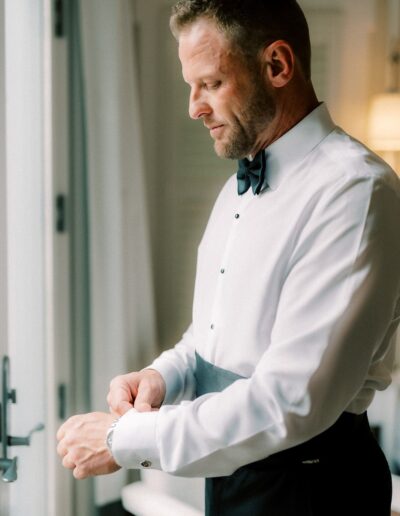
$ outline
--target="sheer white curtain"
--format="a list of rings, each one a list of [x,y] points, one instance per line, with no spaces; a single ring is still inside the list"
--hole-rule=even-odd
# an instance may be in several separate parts
[[[132,369],[139,369],[148,364],[154,356],[156,344],[150,252],[142,151],[137,72],[134,47],[132,11],[129,0],[81,0],[81,29],[88,166],[89,213],[90,297],[91,321],[91,410],[108,410],[105,399],[110,379],[114,376]],[[96,478],[95,495],[97,505],[102,505],[119,498],[126,478],[124,471],[108,477]]]

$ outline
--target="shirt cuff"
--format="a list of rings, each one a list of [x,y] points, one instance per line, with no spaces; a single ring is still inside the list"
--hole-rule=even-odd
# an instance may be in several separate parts
[[[112,445],[112,455],[119,466],[131,469],[161,469],[159,453],[156,441],[156,424],[158,415],[158,411],[148,412],[139,412],[133,408],[121,417],[115,427],[113,432]]]
[[[157,358],[151,365],[144,369],[153,369],[157,371],[163,377],[166,387],[166,392],[164,400],[162,405],[173,405],[176,401],[182,389],[182,386],[178,371],[177,372],[176,368],[166,361],[161,358]]]

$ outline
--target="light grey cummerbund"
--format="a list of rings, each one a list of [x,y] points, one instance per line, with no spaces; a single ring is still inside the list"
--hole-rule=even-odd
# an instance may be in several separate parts
[[[227,370],[225,370],[206,361],[196,352],[196,368],[195,372],[196,386],[196,397],[213,392],[220,392],[237,380],[242,379],[243,377]]]

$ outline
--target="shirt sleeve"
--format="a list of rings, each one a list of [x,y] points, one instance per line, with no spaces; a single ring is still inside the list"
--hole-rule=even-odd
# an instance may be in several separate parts
[[[397,192],[382,180],[368,177],[343,179],[325,194],[300,234],[288,262],[269,348],[265,352],[251,377],[236,381],[222,392],[207,394],[192,401],[162,406],[160,411],[143,415],[131,411],[121,418],[114,440],[113,452],[118,464],[129,468],[154,467],[176,475],[205,477],[229,475],[239,467],[308,440],[331,426],[350,403],[366,382],[371,364],[389,350],[388,332],[394,332],[399,319],[400,251],[400,202]],[[180,366],[165,361],[179,379],[177,392],[183,393],[186,362],[193,368],[193,362],[187,362],[187,354],[183,353]],[[147,435],[142,439],[144,425]]]
[[[176,404],[183,400],[189,400],[194,398],[195,394],[195,380],[194,376],[195,362],[195,349],[192,323],[184,333],[181,340],[173,348],[162,353],[148,368],[154,369],[158,371],[164,379],[166,386],[166,394],[163,404]]]

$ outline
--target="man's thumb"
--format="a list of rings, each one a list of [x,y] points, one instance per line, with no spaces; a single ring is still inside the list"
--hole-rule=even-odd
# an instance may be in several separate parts
[[[142,388],[141,390],[139,387],[139,390],[135,400],[134,407],[134,408],[140,412],[145,412],[150,411],[152,410],[151,399],[151,393],[150,389]]]
[[[145,402],[141,403],[138,403],[140,404],[135,403],[135,408],[136,408],[138,412],[147,412],[152,410],[152,409],[151,405]]]

